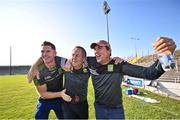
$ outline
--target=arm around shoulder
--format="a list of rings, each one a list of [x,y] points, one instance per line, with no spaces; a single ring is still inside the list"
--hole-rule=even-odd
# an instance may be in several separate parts
[[[36,76],[39,74],[38,66],[44,63],[43,62],[43,61],[41,57],[33,64],[28,72],[27,77],[29,83],[33,82],[32,81],[35,77]]]

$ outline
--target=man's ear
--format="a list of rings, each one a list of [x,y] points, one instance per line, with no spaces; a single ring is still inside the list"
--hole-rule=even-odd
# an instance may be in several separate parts
[[[57,51],[55,51],[55,57],[57,55]]]
[[[85,57],[84,59],[83,57],[83,63],[87,62],[86,61]]]
[[[87,67],[88,65],[86,58],[84,58],[83,61],[83,68]]]
[[[109,48],[108,52],[111,57],[111,49]]]

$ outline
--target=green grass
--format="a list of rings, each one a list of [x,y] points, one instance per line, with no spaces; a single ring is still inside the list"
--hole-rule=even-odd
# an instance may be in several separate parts
[[[34,87],[34,84],[28,84],[25,75],[17,75],[15,76],[0,76],[0,119],[33,119],[34,117],[34,110],[36,106],[37,102],[38,96]],[[146,97],[150,97],[161,101],[161,103],[159,104],[153,104],[144,102],[135,98],[129,97],[127,95],[123,94],[123,100],[125,112],[125,115],[126,119],[180,119],[180,101],[171,99],[167,97],[163,97],[146,91],[147,93]],[[88,92],[89,112],[89,116],[90,120],[95,118],[94,111],[94,92],[91,81],[90,79],[89,83]],[[53,110],[50,114],[50,119],[54,119],[55,117]]]
[[[33,115],[34,109],[36,106],[36,104],[38,96],[34,88],[33,84],[28,84],[26,80],[26,76],[24,75],[18,75],[16,76],[0,76],[0,110],[1,112],[0,119],[8,119],[27,118],[33,118]]]
[[[143,101],[132,97],[128,97],[128,96],[124,94],[123,100],[125,111],[125,115],[127,119],[180,119],[180,101],[172,99],[167,97],[163,97],[156,94],[154,94],[148,91],[140,90],[147,93],[148,94],[143,96],[148,97],[158,100],[160,100],[160,103],[158,104],[147,103]]]

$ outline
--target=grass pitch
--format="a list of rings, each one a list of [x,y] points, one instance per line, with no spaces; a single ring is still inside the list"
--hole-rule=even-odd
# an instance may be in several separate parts
[[[28,84],[27,82],[26,75],[16,75],[12,76],[0,76],[0,119],[34,119],[34,112],[37,102],[38,96],[34,87],[34,84]],[[162,101],[158,104],[147,103],[142,101],[135,98],[129,97],[123,93],[123,102],[125,111],[125,115],[126,119],[180,119],[180,101],[171,99],[171,98],[159,96],[150,92],[144,91],[148,94],[144,97],[148,97]],[[94,111],[94,92],[90,79],[89,83],[88,92],[89,112],[89,116],[90,120],[95,118]],[[50,119],[54,119],[56,118],[52,110],[49,117]]]

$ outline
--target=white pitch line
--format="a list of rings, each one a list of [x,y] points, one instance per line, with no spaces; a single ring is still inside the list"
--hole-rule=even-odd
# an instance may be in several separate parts
[[[149,106],[160,110],[171,114],[176,116],[180,115],[176,113],[169,110],[167,110],[163,108],[151,105],[147,104],[148,105],[142,104],[145,106]]]

